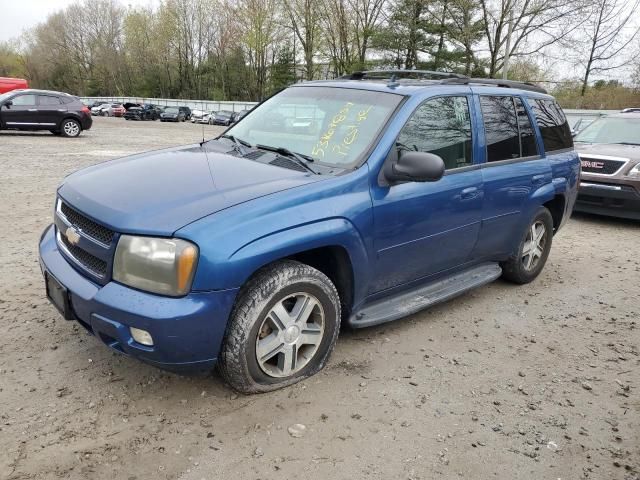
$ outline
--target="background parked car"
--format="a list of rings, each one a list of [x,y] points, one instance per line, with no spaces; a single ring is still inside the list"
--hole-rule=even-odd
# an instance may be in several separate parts
[[[15,90],[0,95],[0,129],[35,130],[48,130],[54,134],[69,137],[76,137],[84,130],[90,129],[92,125],[92,120],[89,108],[82,103],[78,98],[65,93],[44,90],[27,89],[23,90]]]
[[[111,107],[111,112],[112,116],[117,117],[122,117],[126,111],[126,110],[122,104],[112,104]]]
[[[182,108],[184,107],[170,107],[165,108],[163,112],[161,113],[160,118],[161,122],[184,122],[186,119],[186,112]]]
[[[0,77],[0,94],[8,92],[13,90],[20,89],[28,89],[28,83],[25,79],[6,77]]]
[[[190,120],[191,118],[192,112],[190,108],[191,107],[183,106],[178,106],[179,110],[184,113],[185,117],[185,120]]]
[[[114,116],[113,109],[120,105],[118,104],[102,103],[98,105],[91,107],[91,115],[110,116]]]
[[[231,111],[221,110],[210,115],[208,123],[214,125],[222,125],[229,126],[233,123],[233,119],[234,113]]]
[[[208,115],[208,113],[202,110],[195,109],[191,111],[191,115],[190,120],[193,123],[201,123],[203,116]]]
[[[125,120],[158,120],[162,112],[161,108],[155,105],[145,104],[141,106],[133,106],[129,107],[124,115]]]
[[[232,119],[233,123],[237,122],[246,116],[251,110],[252,109],[245,109],[238,112],[234,112],[233,118]]]

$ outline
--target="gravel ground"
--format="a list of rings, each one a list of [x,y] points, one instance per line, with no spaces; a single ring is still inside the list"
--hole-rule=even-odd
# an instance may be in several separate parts
[[[199,141],[203,129],[191,124],[136,123],[112,118],[96,118],[94,128],[77,139],[57,138],[48,133],[0,133],[0,203],[2,207],[0,245],[0,479],[184,479],[311,479],[414,479],[451,478],[640,479],[640,337],[638,322],[640,311],[640,223],[576,215],[555,240],[549,261],[541,276],[531,285],[519,287],[499,281],[450,302],[394,323],[363,330],[342,332],[333,356],[324,372],[300,384],[274,393],[248,397],[235,395],[216,375],[185,377],[164,372],[111,352],[73,323],[64,321],[46,300],[36,253],[40,232],[51,222],[55,189],[64,176],[76,169],[130,153]],[[205,126],[209,138],[221,129]]]

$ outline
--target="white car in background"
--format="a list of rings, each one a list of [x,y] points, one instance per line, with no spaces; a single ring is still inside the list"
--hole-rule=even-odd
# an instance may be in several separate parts
[[[201,123],[202,117],[208,113],[206,112],[201,110],[195,109],[191,111],[191,122],[194,123]]]
[[[91,110],[91,115],[109,116],[113,116],[113,109],[116,105],[117,104],[104,103],[97,106],[92,107]]]

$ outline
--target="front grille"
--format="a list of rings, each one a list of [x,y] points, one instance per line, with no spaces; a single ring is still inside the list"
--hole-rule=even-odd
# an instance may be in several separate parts
[[[103,278],[106,274],[107,268],[107,263],[91,254],[79,247],[71,244],[67,239],[66,235],[59,235],[59,238],[72,257],[76,260],[84,267],[98,276]]]
[[[112,242],[114,235],[113,231],[91,220],[70,207],[65,203],[61,201],[60,209],[63,215],[65,216],[69,223],[86,235],[104,244],[108,245]]]
[[[581,156],[581,161],[582,171],[586,173],[600,174],[605,175],[610,175],[614,174],[624,166],[626,162],[625,160],[616,160],[585,157]]]
[[[278,156],[273,160],[269,162],[271,165],[275,165],[281,167],[299,171],[304,172],[308,171],[303,166],[287,158],[282,156]]]

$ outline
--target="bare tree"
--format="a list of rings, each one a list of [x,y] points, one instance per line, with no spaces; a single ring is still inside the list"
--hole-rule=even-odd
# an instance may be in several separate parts
[[[305,66],[305,78],[311,81],[314,77],[314,57],[318,54],[319,48],[320,31],[321,3],[317,0],[282,0],[283,7],[294,34],[299,40],[303,51]]]
[[[632,24],[640,5],[640,0],[629,1],[625,0],[597,0],[590,6],[588,19],[581,29],[582,36],[585,40],[588,54],[578,62],[585,68],[582,80],[581,96],[584,96],[588,85],[589,78],[595,73],[607,72],[621,67],[626,64],[626,60],[622,62],[616,61],[636,37],[640,27]],[[626,34],[627,29],[632,31]]]
[[[562,40],[575,30],[584,20],[580,14],[585,10],[584,1],[577,0],[480,0],[484,24],[484,39],[487,45],[489,53],[489,77],[494,77],[503,67],[506,56],[528,56]],[[512,32],[509,52],[505,52],[509,28],[509,18],[513,18],[511,28]]]

